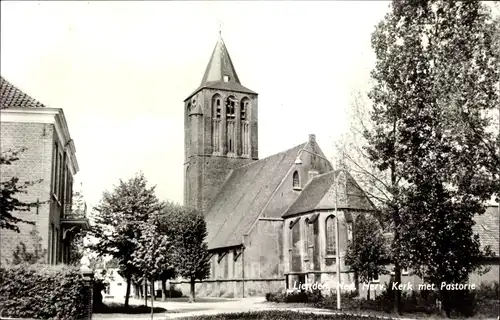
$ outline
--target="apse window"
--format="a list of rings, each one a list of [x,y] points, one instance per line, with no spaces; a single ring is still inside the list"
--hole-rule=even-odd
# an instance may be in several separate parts
[[[229,82],[229,76],[228,75],[224,75],[223,79],[225,83],[226,82]]]

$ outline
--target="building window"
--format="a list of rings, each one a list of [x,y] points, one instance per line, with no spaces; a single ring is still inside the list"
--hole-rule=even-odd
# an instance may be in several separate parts
[[[305,260],[308,260],[309,258],[309,247],[312,240],[311,236],[310,238],[309,227],[309,220],[307,217],[304,222],[304,238]]]
[[[241,108],[240,113],[241,117],[241,121],[246,121],[247,119],[247,115],[249,108],[249,102],[248,98],[244,98],[241,102]]]
[[[347,233],[348,241],[352,241],[353,237],[352,230],[353,230],[352,225],[352,223],[347,223]]]
[[[241,110],[240,112],[241,116],[241,120],[244,121],[246,120],[246,104],[242,104],[241,106]]]
[[[57,178],[58,158],[58,146],[56,142],[54,145],[53,159],[52,174],[52,193],[55,194],[56,194],[57,190]]]
[[[226,128],[227,135],[227,139],[228,153],[234,153],[235,151],[236,130],[235,125],[235,109],[236,101],[234,97],[231,96],[227,98],[226,103],[226,115],[227,123],[226,121],[227,130]]]
[[[249,124],[247,121],[248,118],[249,102],[248,98],[243,98],[240,103],[240,108],[241,127],[240,131],[241,135],[240,140],[241,138],[241,149],[242,147],[241,153],[247,156],[250,152],[250,147],[249,128]]]
[[[236,101],[234,97],[231,96],[227,98],[226,103],[226,117],[229,119],[234,119],[235,117],[235,107]]]
[[[58,185],[57,196],[59,201],[62,201],[62,197],[63,191],[62,193],[63,187],[64,176],[63,169],[64,165],[63,160],[63,154],[61,153],[59,153],[58,160]]]
[[[378,274],[374,276],[372,280],[372,283],[379,283],[380,281],[379,275]]]
[[[51,235],[50,238],[51,242],[50,243],[50,263],[53,264],[55,263],[55,230],[54,225],[55,224],[51,223],[50,234]]]
[[[57,227],[55,230],[55,263],[57,264],[59,261],[59,230]]]
[[[217,94],[212,97],[212,118],[213,116],[212,123],[212,144],[213,152],[219,152],[221,147],[220,138],[220,134],[221,126],[220,128],[221,110],[221,96]]]
[[[296,170],[293,174],[293,188],[295,189],[300,188],[300,182],[299,175],[297,171]]]
[[[301,252],[301,244],[300,237],[301,239],[300,222],[298,218],[291,223],[291,231],[290,229],[291,237],[291,243],[290,247],[291,251],[291,259],[290,271],[299,271],[302,269]]]
[[[329,255],[336,255],[335,226],[335,218],[334,216],[330,216],[325,220],[326,226],[326,254]]]
[[[223,79],[225,83],[226,82],[229,82],[230,78],[228,75],[224,75]]]
[[[213,101],[214,118],[219,119],[221,118],[221,102],[220,97],[215,97]]]

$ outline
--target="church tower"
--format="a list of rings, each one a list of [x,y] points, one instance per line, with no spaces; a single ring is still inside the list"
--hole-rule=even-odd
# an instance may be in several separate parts
[[[184,100],[185,128],[184,195],[184,204],[197,208],[205,213],[222,186],[231,170],[247,164],[258,159],[258,116],[257,93],[245,87],[241,84],[226,47],[220,34],[208,64],[200,86]]]

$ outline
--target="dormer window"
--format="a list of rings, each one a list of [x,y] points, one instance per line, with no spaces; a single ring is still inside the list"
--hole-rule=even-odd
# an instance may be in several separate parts
[[[223,77],[223,81],[225,82],[229,82],[230,79],[228,75],[224,75]]]
[[[293,189],[296,190],[300,190],[300,182],[299,175],[297,171],[296,170],[293,174]]]

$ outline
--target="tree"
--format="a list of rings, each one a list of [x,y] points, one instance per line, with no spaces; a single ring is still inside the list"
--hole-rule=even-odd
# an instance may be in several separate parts
[[[190,302],[194,302],[195,298],[195,279],[202,280],[206,278],[210,275],[210,264],[207,244],[206,241],[207,234],[206,223],[202,213],[192,208],[184,208],[183,212],[172,223],[178,227],[179,232],[176,233],[175,242],[176,251],[175,255],[176,269],[180,275],[190,281]]]
[[[42,181],[43,180],[19,182],[19,177],[12,177],[8,180],[4,180],[0,182],[0,229],[8,229],[20,233],[19,227],[15,224],[24,223],[34,225],[35,223],[31,221],[17,217],[14,213],[17,212],[25,212],[30,211],[31,208],[39,204],[39,202],[25,202],[19,199],[19,194],[26,194],[29,187]],[[11,165],[20,159],[18,155],[26,150],[26,148],[19,148],[21,149],[2,151],[0,158],[0,166],[2,173],[8,169],[5,166]]]
[[[113,192],[104,192],[101,200],[99,204],[95,209],[98,213],[95,218],[95,226],[92,227],[90,234],[98,241],[90,246],[94,251],[101,255],[110,255],[119,261],[119,271],[120,275],[127,279],[127,285],[125,301],[125,305],[128,306],[129,300],[131,282],[133,276],[139,274],[139,270],[133,265],[133,254],[137,248],[137,241],[141,236],[141,232],[140,225],[149,219],[152,214],[160,210],[161,206],[155,194],[155,187],[148,188],[146,179],[142,173],[140,173],[127,181],[120,180],[119,185],[114,188]]]
[[[370,216],[365,217],[361,215],[357,217],[354,227],[353,240],[349,242],[346,255],[346,263],[354,271],[358,278],[363,283],[367,283],[370,287],[372,280],[380,275],[388,273],[385,267],[387,259],[386,244],[378,222]],[[368,290],[368,300],[370,300],[370,290]]]
[[[153,319],[153,303],[155,295],[154,281],[159,278],[165,270],[172,269],[174,249],[168,235],[160,232],[158,215],[152,215],[148,221],[138,224],[141,232],[140,237],[136,241],[136,249],[132,255],[132,263],[144,277],[145,281],[149,279],[151,286],[151,316]]]
[[[160,233],[164,234],[173,239],[177,239],[178,235],[177,234],[182,230],[182,226],[178,224],[180,221],[180,217],[183,215],[184,209],[181,205],[169,201],[165,201],[162,206],[162,214],[159,215],[159,227]],[[169,264],[165,264],[158,278],[161,280],[162,301],[166,301],[166,280],[174,279],[177,275],[177,271],[175,265]]]
[[[87,234],[86,230],[80,230],[76,231],[72,231],[70,242],[70,255],[68,263],[72,265],[79,265],[84,254],[84,250],[85,248],[84,244],[84,240]],[[81,216],[86,216],[86,204],[83,195],[81,191],[73,191],[71,213]]]
[[[391,167],[397,168],[402,182],[398,191],[398,219],[406,223],[398,224],[394,251],[395,257],[427,281],[435,284],[465,281],[470,273],[479,267],[479,260],[485,255],[480,250],[478,237],[472,234],[473,216],[484,212],[484,202],[499,190],[498,142],[498,130],[490,130],[495,126],[491,115],[498,103],[498,80],[500,76],[498,54],[493,47],[494,25],[488,10],[481,2],[393,1],[391,11],[377,27],[371,41],[377,56],[377,64],[371,75],[375,83],[370,95],[374,104],[372,118],[376,125],[369,135],[371,158],[381,170]],[[449,316],[450,307],[447,291],[443,291],[443,305]]]

